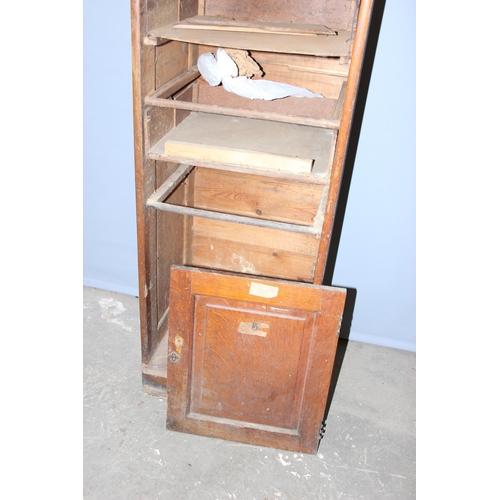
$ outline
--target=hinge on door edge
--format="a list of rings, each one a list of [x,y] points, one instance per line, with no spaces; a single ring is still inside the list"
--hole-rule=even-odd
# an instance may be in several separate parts
[[[326,421],[323,421],[320,426],[320,428],[318,434],[318,439],[321,440],[324,436],[326,429]]]

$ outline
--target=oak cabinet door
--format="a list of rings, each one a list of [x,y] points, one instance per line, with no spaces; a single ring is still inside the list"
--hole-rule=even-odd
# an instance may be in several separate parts
[[[167,428],[174,430],[253,444],[308,453],[316,453],[329,389],[346,292],[342,289],[217,272],[174,266],[171,271],[167,381]]]

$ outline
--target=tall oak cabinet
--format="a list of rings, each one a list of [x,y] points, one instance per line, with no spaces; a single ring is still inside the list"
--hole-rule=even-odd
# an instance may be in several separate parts
[[[346,293],[345,289],[322,285],[374,0],[294,0],[279,2],[268,0],[132,0],[134,124],[143,388],[146,393],[167,398],[166,426],[172,430],[315,454],[319,444]],[[200,73],[198,58],[206,53],[216,55],[222,48],[238,65],[239,76],[255,82],[263,80],[308,89],[318,97],[290,96],[271,100],[250,98],[227,90]]]

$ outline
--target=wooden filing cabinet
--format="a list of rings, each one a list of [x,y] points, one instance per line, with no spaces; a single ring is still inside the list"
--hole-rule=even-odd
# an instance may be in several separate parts
[[[322,285],[372,10],[372,0],[310,0],[238,2],[234,0],[132,0],[132,28],[135,150],[143,386],[146,393],[167,398],[167,427],[174,430],[310,453],[318,447],[346,293],[344,289]],[[286,97],[272,100],[250,99],[209,82],[196,63],[201,54],[216,53],[219,48],[250,61],[260,71],[249,79],[279,82],[307,89],[321,97]]]

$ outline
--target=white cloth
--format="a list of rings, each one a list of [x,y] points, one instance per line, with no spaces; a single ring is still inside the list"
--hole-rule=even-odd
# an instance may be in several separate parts
[[[238,68],[236,64],[226,51],[219,48],[215,56],[211,53],[205,53],[199,56],[197,63],[198,69],[205,80],[212,86],[217,86],[222,84],[225,90],[250,99],[272,100],[290,96],[312,98],[316,97],[323,98],[321,94],[314,93],[304,88],[288,84],[266,80],[253,80],[244,76],[238,76]]]

